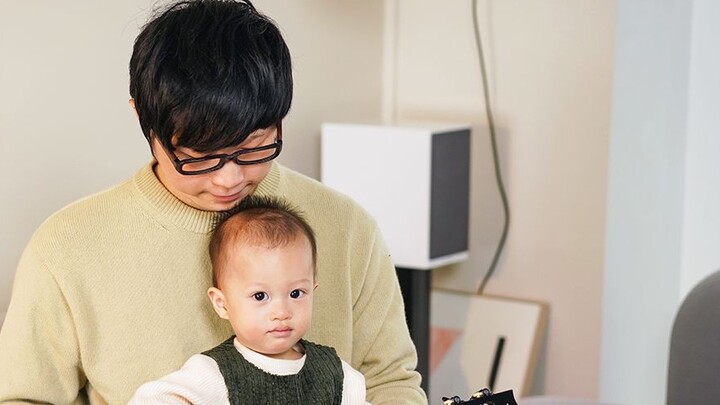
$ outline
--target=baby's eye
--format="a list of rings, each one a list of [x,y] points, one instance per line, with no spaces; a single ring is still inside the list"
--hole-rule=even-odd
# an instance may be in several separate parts
[[[267,298],[267,294],[263,292],[258,292],[254,294],[253,297],[256,301],[262,301]]]
[[[295,299],[299,298],[305,294],[302,290],[296,289],[290,293],[290,297],[294,299]]]

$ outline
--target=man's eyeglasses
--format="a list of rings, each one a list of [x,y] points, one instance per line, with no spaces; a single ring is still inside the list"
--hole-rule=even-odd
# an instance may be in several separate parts
[[[275,159],[280,153],[282,149],[282,126],[281,123],[277,125],[277,133],[274,143],[253,148],[241,149],[231,154],[215,154],[197,158],[179,159],[174,152],[161,145],[173,163],[176,170],[183,175],[196,175],[208,173],[222,168],[226,162],[231,161],[239,165],[250,165],[263,163]]]

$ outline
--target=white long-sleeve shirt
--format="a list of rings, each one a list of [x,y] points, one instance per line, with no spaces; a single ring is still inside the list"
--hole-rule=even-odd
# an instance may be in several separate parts
[[[190,357],[180,369],[157,380],[146,383],[140,386],[130,401],[129,405],[144,405],[167,404],[223,405],[228,404],[228,391],[222,375],[216,362],[206,355],[197,354]],[[302,368],[306,358],[306,354],[296,360],[285,360],[271,358],[251,350],[241,344],[235,338],[234,346],[243,356],[249,362],[266,372],[276,375],[290,375],[297,374]],[[343,388],[341,405],[365,405],[370,404],[365,401],[366,389],[364,376],[341,359],[343,374]]]

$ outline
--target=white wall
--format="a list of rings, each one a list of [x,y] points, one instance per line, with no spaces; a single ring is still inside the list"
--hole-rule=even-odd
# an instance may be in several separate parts
[[[720,34],[720,6],[716,1],[700,0],[677,2],[621,2],[618,11],[617,52],[613,138],[609,195],[606,278],[603,330],[601,389],[604,399],[630,404],[665,403],[669,337],[674,317],[681,301],[701,279],[720,268],[720,214],[717,210],[720,200],[720,158],[720,122],[717,111],[720,106],[719,56],[717,50],[717,39]]]
[[[717,51],[717,38],[720,38],[720,25],[716,24],[720,17],[720,3],[712,0],[694,0],[692,15],[692,40],[691,45],[686,144],[684,219],[681,274],[680,279],[680,298],[684,297],[701,279],[720,268],[720,209],[720,158],[718,158],[720,149],[720,104],[720,55]]]
[[[602,356],[600,383],[600,398],[612,402],[635,405],[664,403],[670,328],[678,303],[683,237],[683,217],[685,166],[690,159],[685,156],[690,50],[691,15],[692,3],[682,0],[664,2],[642,1],[620,1],[618,5],[613,93],[613,122],[611,139],[603,303]]]
[[[511,227],[506,248],[496,272],[486,288],[485,293],[546,302],[550,306],[548,331],[533,392],[591,398],[598,396],[600,329],[608,145],[610,130],[615,3],[602,0],[548,0],[540,2],[505,0],[479,2],[479,16],[490,77],[491,96],[497,125],[503,174],[512,212]],[[495,183],[478,60],[474,42],[470,1],[443,3],[442,7],[430,0],[398,0],[394,113],[398,119],[472,122],[474,129],[472,144],[470,260],[460,265],[435,270],[434,287],[474,292],[492,258],[502,228],[502,211]]]
[[[129,177],[150,158],[149,150],[133,114],[128,106],[128,66],[133,40],[147,19],[153,0],[102,2],[90,0],[76,0],[69,2],[48,2],[17,0],[1,0],[0,5],[0,140],[0,218],[0,315],[7,309],[15,269],[21,252],[34,230],[50,214],[73,200],[113,185]],[[280,161],[313,177],[319,177],[319,124],[326,120],[379,120],[381,112],[383,4],[381,0],[345,2],[341,4],[331,0],[309,0],[301,2],[258,0],[256,6],[276,20],[284,33],[294,59],[295,98],[285,126],[285,147]]]

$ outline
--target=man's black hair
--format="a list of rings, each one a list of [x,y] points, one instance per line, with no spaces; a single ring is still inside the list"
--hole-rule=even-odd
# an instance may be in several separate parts
[[[290,108],[293,90],[291,59],[287,45],[274,21],[257,11],[249,1],[216,0],[189,0],[174,3],[146,24],[136,39],[130,63],[130,94],[134,101],[142,131],[149,142],[154,135],[169,150],[173,149],[173,137],[177,136],[175,146],[184,146],[200,152],[208,152],[239,145],[251,132],[276,125],[285,117]]]

